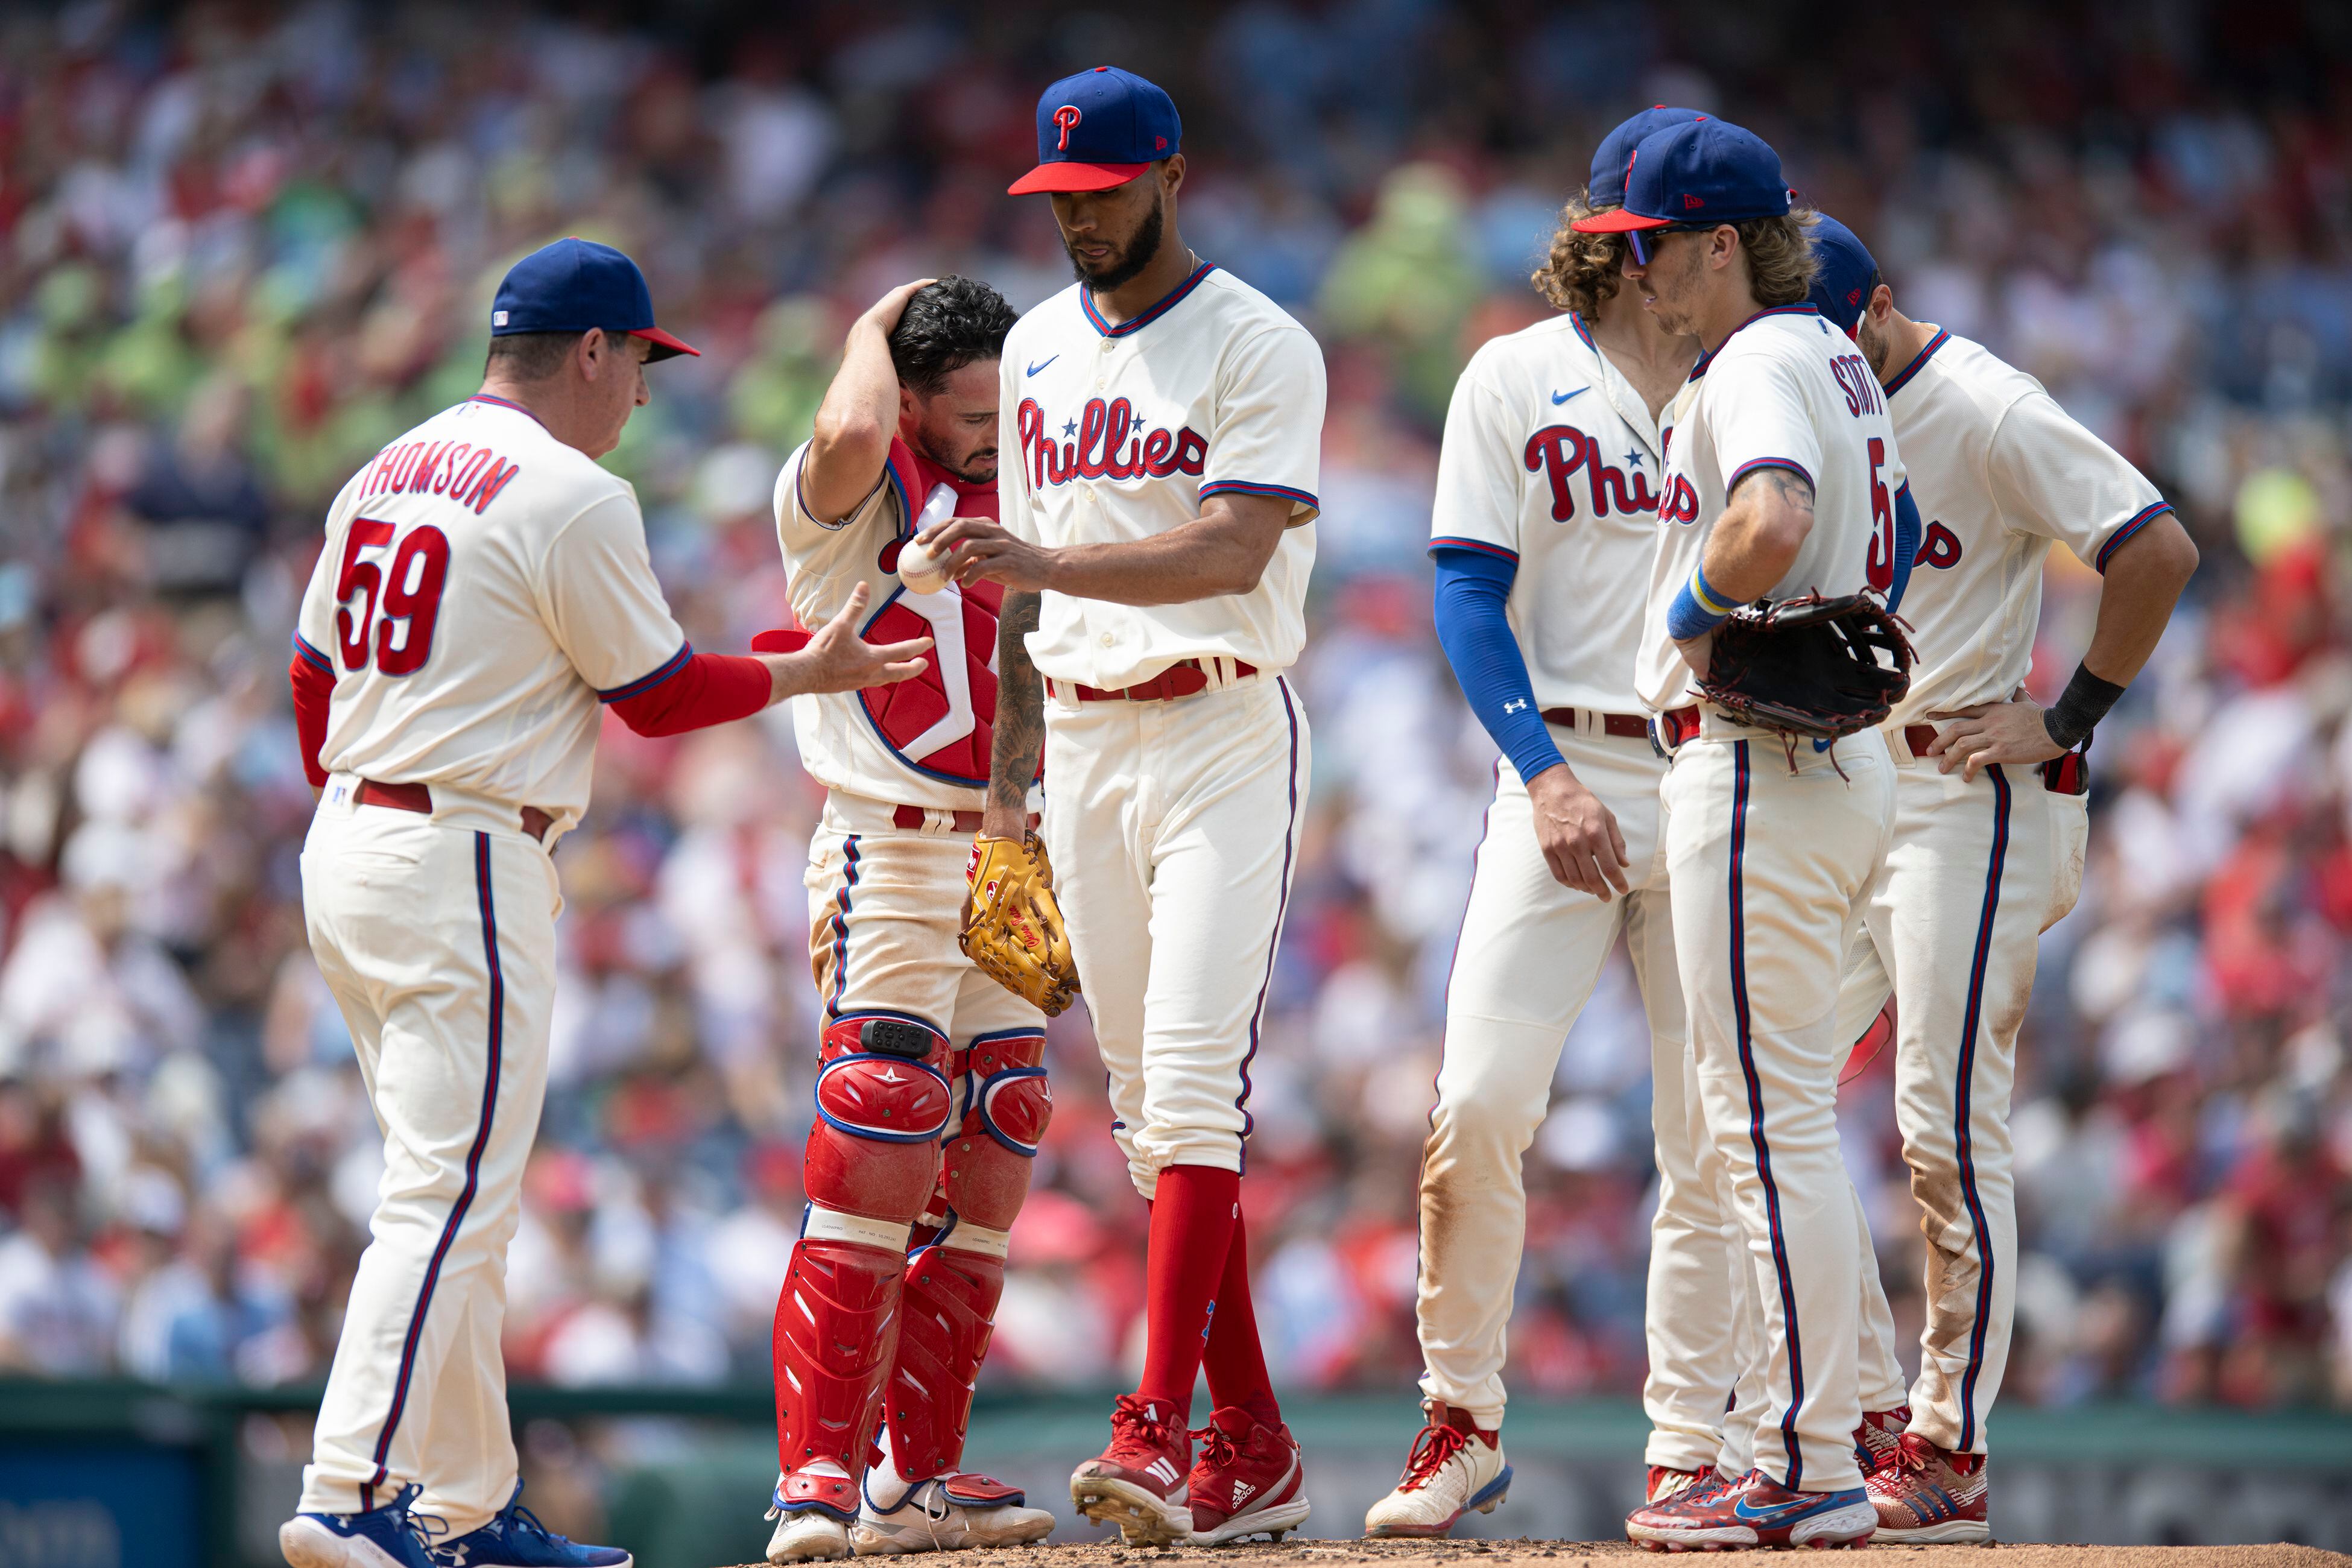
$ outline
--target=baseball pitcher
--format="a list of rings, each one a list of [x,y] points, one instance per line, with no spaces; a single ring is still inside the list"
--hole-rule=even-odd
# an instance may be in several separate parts
[[[643,365],[691,349],[656,327],[644,277],[617,249],[569,238],[529,255],[506,276],[495,299],[483,389],[386,447],[341,489],[300,607],[290,671],[305,766],[321,798],[300,859],[311,951],[347,1021],[385,1145],[385,1173],[342,1323],[298,1512],[278,1533],[291,1568],[627,1568],[627,1553],[553,1537],[520,1505],[500,1349],[507,1248],[519,1221],[520,1184],[544,1096],[560,894],[550,851],[585,811],[602,706],[644,734],[666,734],[746,717],[793,693],[883,687],[922,670],[922,639],[875,646],[856,637],[862,588],[797,652],[753,658],[697,653],[684,639],[654,575],[634,490],[596,464],[649,395]]]
[[[953,277],[897,287],[853,326],[810,441],[790,457],[775,482],[775,510],[795,616],[819,626],[866,594],[879,606],[860,630],[871,641],[929,637],[938,654],[919,679],[799,698],[793,710],[803,763],[829,791],[808,867],[813,965],[823,1012],[816,1112],[805,1156],[808,1214],[779,1297],[772,1345],[781,1471],[772,1498],[772,1563],[877,1552],[1012,1544],[1044,1539],[1055,1521],[1013,1489],[959,1468],[974,1385],[1003,1285],[1008,1236],[1051,1111],[1040,1007],[979,971],[958,948],[967,855],[985,795],[996,707],[997,584],[982,581],[912,593],[897,574],[906,546],[924,521],[996,512],[998,354],[1014,313],[988,285]]]
[[[1312,559],[1325,374],[1313,337],[1262,294],[1189,250],[1177,229],[1185,166],[1174,104],[1151,82],[1106,66],[1053,83],[1036,107],[1039,164],[1011,190],[1046,193],[1079,282],[1021,318],[1004,344],[1001,396],[1016,450],[1002,473],[1002,525],[964,518],[924,536],[951,553],[960,581],[1004,584],[999,721],[980,853],[999,865],[1021,849],[1023,796],[1043,745],[1046,788],[1043,839],[1060,875],[1068,940],[1108,1076],[1116,1136],[1150,1211],[1143,1378],[1117,1405],[1109,1447],[1072,1478],[1073,1501],[1090,1519],[1118,1521],[1130,1541],[1213,1542],[1293,1529],[1308,1513],[1297,1450],[1271,1393],[1253,1316],[1239,1198],[1249,1078],[1297,853],[1309,772],[1307,723],[1284,672],[1304,645],[1303,599]],[[1192,1386],[1204,1364],[1215,1407],[1197,1465],[1187,1428]]]

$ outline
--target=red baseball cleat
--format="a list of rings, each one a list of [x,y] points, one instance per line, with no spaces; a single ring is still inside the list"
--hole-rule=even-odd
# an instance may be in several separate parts
[[[1189,1476],[1192,1545],[1214,1545],[1263,1532],[1277,1542],[1308,1517],[1309,1503],[1303,1494],[1303,1474],[1298,1446],[1286,1426],[1269,1427],[1241,1407],[1230,1406],[1213,1411],[1209,1426],[1196,1435],[1205,1439],[1202,1456]]]
[[[1666,1501],[1635,1510],[1627,1519],[1627,1536],[1650,1551],[1685,1551],[1778,1546],[1859,1547],[1868,1544],[1877,1522],[1868,1489],[1858,1488],[1826,1494],[1792,1491],[1758,1470],[1735,1479],[1693,1485]]]
[[[1854,1431],[1856,1462],[1866,1481],[1868,1478],[1895,1462],[1902,1436],[1907,1428],[1911,1415],[1910,1406],[1904,1405],[1886,1411],[1864,1411],[1862,1423]]]
[[[1685,1470],[1654,1465],[1647,1467],[1645,1480],[1645,1507],[1674,1500],[1693,1487],[1723,1479],[1720,1472],[1712,1467],[1697,1470]]]
[[[1865,1486],[1878,1519],[1878,1540],[1897,1544],[1989,1543],[1992,1538],[1989,1521],[1989,1490],[1986,1456],[1949,1454],[1918,1435],[1904,1434],[1895,1461],[1869,1477]]]
[[[1111,1420],[1113,1438],[1101,1455],[1078,1466],[1071,1479],[1071,1496],[1077,1511],[1091,1521],[1118,1523],[1126,1544],[1168,1545],[1189,1540],[1193,1521],[1191,1510],[1180,1500],[1191,1463],[1191,1437],[1170,1403],[1125,1394],[1118,1397]]]

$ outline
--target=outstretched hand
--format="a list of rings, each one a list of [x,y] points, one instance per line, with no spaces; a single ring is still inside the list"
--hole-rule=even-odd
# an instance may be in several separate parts
[[[803,693],[846,691],[902,681],[921,674],[929,663],[922,656],[933,647],[929,637],[887,644],[872,644],[860,637],[856,625],[871,597],[867,584],[856,584],[843,608],[811,636],[798,652],[758,656],[771,671],[774,699]]]

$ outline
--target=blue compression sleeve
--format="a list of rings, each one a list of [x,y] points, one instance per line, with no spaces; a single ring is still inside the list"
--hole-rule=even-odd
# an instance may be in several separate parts
[[[1507,605],[1517,563],[1471,549],[1442,547],[1433,551],[1436,572],[1433,611],[1437,635],[1473,711],[1521,776],[1527,780],[1564,760],[1537,707],[1528,673],[1507,619]]]
[[[1895,517],[1892,584],[1886,599],[1886,607],[1890,614],[1897,609],[1905,594],[1923,537],[1922,520],[1907,482],[1898,489],[1895,498]]]

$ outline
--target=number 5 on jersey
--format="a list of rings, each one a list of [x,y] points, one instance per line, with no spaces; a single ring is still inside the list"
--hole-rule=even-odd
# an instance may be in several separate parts
[[[449,564],[450,546],[441,530],[427,523],[410,530],[391,551],[388,567],[362,555],[392,546],[396,532],[394,523],[355,518],[349,531],[337,583],[337,628],[343,668],[354,673],[372,667],[387,677],[404,677],[420,668],[430,655],[433,635]],[[354,596],[365,595],[354,613]]]

